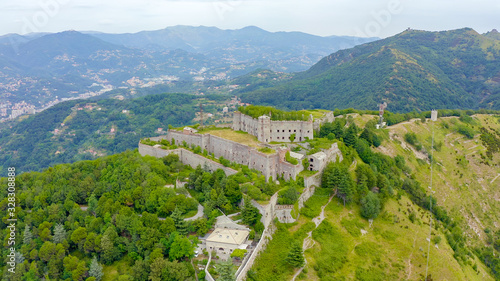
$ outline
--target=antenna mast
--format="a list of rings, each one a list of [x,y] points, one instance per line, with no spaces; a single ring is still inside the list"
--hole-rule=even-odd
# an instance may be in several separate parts
[[[433,189],[432,191],[433,177],[433,162],[434,140],[434,122],[432,122],[431,127],[432,134],[431,147],[430,171],[430,184],[429,188],[430,190],[430,198],[429,207],[430,213],[429,230],[427,258],[426,269],[425,280],[427,280],[428,276],[429,258],[432,233],[432,197]],[[431,121],[435,121],[435,119],[431,117]],[[435,114],[435,115],[437,119],[437,110]]]

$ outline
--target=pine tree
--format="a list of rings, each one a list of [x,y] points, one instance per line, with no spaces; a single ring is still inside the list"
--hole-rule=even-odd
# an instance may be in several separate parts
[[[296,243],[292,243],[291,248],[286,258],[285,257],[285,261],[293,267],[295,268],[299,268],[303,266],[305,261],[304,262],[304,258],[301,246],[300,247],[299,243],[295,242]]]
[[[343,199],[344,203],[348,203],[352,200],[354,193],[353,186],[354,188],[354,183],[350,175],[347,170],[347,172],[342,174],[340,178],[340,182],[338,187],[337,196],[342,199]]]
[[[98,201],[93,193],[89,198],[88,201],[88,210],[94,214],[95,217],[96,208],[97,210]]]
[[[358,129],[354,122],[347,128],[347,129],[344,136],[344,142],[347,146],[351,146],[352,147],[356,144],[358,136],[357,138],[357,135]]]
[[[174,220],[174,224],[177,230],[180,234],[185,235],[188,233],[188,226],[186,221],[182,218],[182,213],[181,211],[177,206],[174,211],[172,213],[170,217]]]
[[[222,262],[218,265],[218,269],[219,277],[217,280],[218,281],[234,281],[235,279],[235,273],[234,271],[232,262],[229,260]]]
[[[23,236],[23,242],[25,245],[30,244],[31,241],[33,237],[33,235],[28,225],[26,225],[25,228]]]
[[[95,255],[91,262],[89,271],[89,275],[92,277],[96,277],[95,278],[96,281],[100,281],[102,279],[103,275],[103,267],[102,265],[98,263],[96,256]]]
[[[380,204],[380,200],[377,195],[370,191],[366,196],[361,199],[361,215],[366,218],[369,219],[373,219],[377,217],[380,211],[381,206]]]
[[[55,244],[58,244],[63,242],[66,238],[66,230],[65,230],[63,225],[61,224],[56,224],[55,228],[54,229],[54,234],[53,239]]]
[[[259,213],[258,209],[251,204],[250,199],[246,198],[245,198],[244,202],[244,206],[241,212],[243,222],[249,225],[253,225],[258,221],[259,217]]]

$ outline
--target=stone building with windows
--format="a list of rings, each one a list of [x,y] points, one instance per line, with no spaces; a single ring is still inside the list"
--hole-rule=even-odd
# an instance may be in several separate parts
[[[229,258],[232,252],[236,249],[247,249],[248,245],[247,239],[250,231],[247,227],[240,225],[234,222],[226,216],[218,216],[214,231],[206,238],[206,251],[214,251],[220,258],[225,259]]]
[[[307,121],[292,120],[294,121],[273,121],[268,115],[263,115],[257,118],[253,118],[238,111],[233,114],[233,130],[246,132],[257,137],[260,142],[267,143],[274,141],[277,142],[291,142],[292,135],[295,136],[294,141],[300,142],[309,139],[313,139],[313,132],[314,128],[312,115]]]

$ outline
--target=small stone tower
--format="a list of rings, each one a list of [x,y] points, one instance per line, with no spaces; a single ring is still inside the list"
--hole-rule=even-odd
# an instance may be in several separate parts
[[[260,142],[263,142],[268,143],[270,140],[271,120],[269,116],[263,115],[258,118],[258,135],[257,137]]]
[[[431,113],[431,121],[437,121],[438,117],[438,111],[436,110],[432,110]]]

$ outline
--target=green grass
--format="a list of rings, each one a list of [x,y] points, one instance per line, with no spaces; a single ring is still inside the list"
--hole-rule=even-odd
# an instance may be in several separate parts
[[[124,260],[117,261],[110,265],[104,265],[103,267],[103,271],[104,275],[102,279],[102,281],[112,281],[117,280],[120,275],[130,274],[131,272],[129,271],[131,267],[126,259],[122,259]]]
[[[305,202],[304,203],[304,207],[300,210],[300,214],[301,214],[309,218],[313,218],[319,216],[321,211],[321,207],[327,203],[329,198],[332,193],[332,190],[318,187],[317,189],[316,187],[315,193]]]

